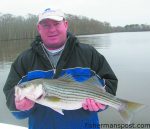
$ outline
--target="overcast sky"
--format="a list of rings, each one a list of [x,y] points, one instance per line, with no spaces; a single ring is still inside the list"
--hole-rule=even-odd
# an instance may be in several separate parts
[[[38,13],[47,8],[55,8],[63,10],[66,14],[67,13],[78,15],[82,15],[85,16],[89,18],[93,18],[100,21],[105,21],[109,22],[112,26],[119,26],[117,25],[123,26],[127,24],[150,24],[150,0],[0,0],[0,12],[3,14],[8,13],[16,15],[21,15],[25,16],[29,13],[33,14],[38,15]]]

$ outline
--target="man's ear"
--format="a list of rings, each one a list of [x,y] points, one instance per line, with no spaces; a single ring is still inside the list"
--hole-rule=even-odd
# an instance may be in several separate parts
[[[40,34],[40,26],[41,25],[37,24],[37,30]]]
[[[68,21],[65,20],[64,23],[66,28],[68,29]]]

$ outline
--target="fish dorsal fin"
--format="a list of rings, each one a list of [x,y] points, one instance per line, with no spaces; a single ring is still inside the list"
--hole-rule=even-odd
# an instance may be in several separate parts
[[[95,86],[95,90],[98,89],[104,92],[105,92],[105,89],[101,82],[99,80],[97,76],[93,76],[88,79],[88,80],[81,82],[76,81],[71,74],[65,74],[57,79],[60,81],[61,81],[74,84],[75,83],[80,85],[84,84],[88,85],[93,89]]]
[[[93,85],[105,92],[105,88],[104,87],[99,80],[97,76],[94,76],[90,77],[87,81],[83,82],[88,85]],[[94,88],[94,87],[93,86],[93,88]]]
[[[70,83],[68,82],[74,82],[75,81],[72,75],[70,74],[64,74],[64,75],[58,78],[58,80],[66,82]]]

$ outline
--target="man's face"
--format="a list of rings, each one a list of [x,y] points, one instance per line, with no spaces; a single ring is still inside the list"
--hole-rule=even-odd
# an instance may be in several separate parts
[[[67,36],[68,22],[64,20],[62,21],[56,21],[48,19],[46,19],[42,21],[38,24],[37,28],[39,33],[40,34],[44,44],[47,48],[51,50],[59,48],[64,45],[65,42],[67,38]]]

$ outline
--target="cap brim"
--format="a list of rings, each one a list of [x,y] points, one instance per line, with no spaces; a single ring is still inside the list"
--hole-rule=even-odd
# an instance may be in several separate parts
[[[38,23],[46,19],[50,19],[56,21],[62,21],[63,19],[63,17],[59,16],[46,16],[48,17],[43,17],[40,19],[39,19]]]

